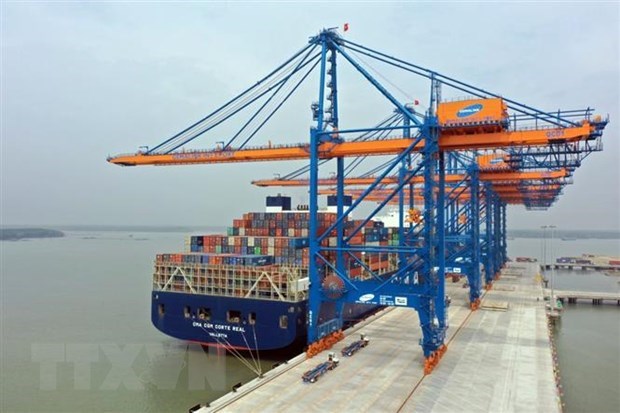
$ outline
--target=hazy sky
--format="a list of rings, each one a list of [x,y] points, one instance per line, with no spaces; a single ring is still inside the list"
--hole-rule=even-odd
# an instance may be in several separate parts
[[[619,61],[620,13],[618,2],[440,3],[208,3],[122,2],[106,3],[2,2],[1,224],[30,224],[50,225],[83,224],[226,225],[244,212],[263,210],[265,196],[279,191],[251,187],[251,179],[272,177],[275,172],[285,173],[302,164],[282,163],[123,168],[106,163],[107,155],[136,151],[140,145],[153,146],[197,120],[269,72],[301,47],[322,28],[350,24],[347,38],[544,110],[592,107],[612,117],[604,137],[605,151],[588,156],[557,204],[545,212],[531,212],[516,206],[509,208],[509,228],[534,228],[551,222],[562,228],[620,229]],[[319,88],[315,81],[288,112],[256,142],[290,143],[307,141],[311,122],[309,106]],[[344,81],[340,103],[342,120],[349,126],[367,126],[385,117],[388,113],[375,105],[376,91]],[[427,90],[414,83],[399,85],[405,96],[427,101]],[[290,191],[296,201],[306,200],[301,189]],[[196,143],[199,147],[212,148],[216,139]]]

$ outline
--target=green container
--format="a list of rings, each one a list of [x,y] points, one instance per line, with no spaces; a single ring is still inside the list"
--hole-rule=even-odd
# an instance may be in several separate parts
[[[254,248],[254,254],[257,255],[261,255],[261,248],[257,246],[257,247]]]
[[[222,248],[221,245],[217,245],[216,247],[215,245],[215,252],[219,254],[220,253],[222,252]]]

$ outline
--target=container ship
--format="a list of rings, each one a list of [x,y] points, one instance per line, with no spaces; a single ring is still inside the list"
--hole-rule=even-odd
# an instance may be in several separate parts
[[[207,345],[244,350],[275,350],[306,342],[307,320],[309,245],[309,214],[306,205],[292,211],[290,197],[280,196],[267,197],[267,212],[250,212],[233,221],[226,234],[190,235],[184,252],[156,254],[153,278],[152,305],[152,322],[157,329],[170,336]],[[364,279],[371,277],[369,269],[376,274],[388,274],[396,268],[397,258],[394,254],[358,253],[355,258],[345,256],[345,264],[350,277]],[[353,245],[397,245],[398,229],[385,227],[381,221],[369,221],[349,242]],[[380,307],[363,304],[346,304],[343,310],[343,322],[346,327],[377,311]],[[323,233],[336,221],[335,196],[329,196],[327,209],[318,214],[318,233]],[[323,305],[319,315],[319,323],[334,319],[336,309],[332,306]],[[344,222],[345,234],[362,223],[351,219]],[[335,277],[327,265],[319,268],[323,280]],[[336,237],[324,238],[324,246],[336,246]],[[333,262],[335,257],[327,255],[327,259]]]

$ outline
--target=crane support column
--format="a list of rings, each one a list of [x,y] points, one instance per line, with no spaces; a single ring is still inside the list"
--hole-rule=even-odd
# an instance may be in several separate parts
[[[470,291],[470,305],[473,310],[477,309],[480,303],[481,289],[480,258],[480,203],[479,196],[480,186],[478,165],[475,161],[470,168],[470,193],[471,193],[469,214],[470,214],[469,220],[471,241],[470,240],[471,250],[471,266],[467,274]]]
[[[338,108],[337,71],[337,54],[331,43],[327,45],[330,53],[328,73],[329,79],[325,86],[330,92],[326,99],[332,104],[324,112],[330,115],[326,122],[331,125],[333,133],[329,138],[330,141],[340,141],[338,134],[339,113]],[[345,173],[344,168],[345,161],[344,157],[336,157],[336,173],[337,183],[336,187],[337,195],[337,217],[342,217],[344,214],[344,178]],[[340,221],[336,228],[337,238],[336,265],[337,272],[344,273],[346,272],[345,263],[344,250],[346,246],[344,240],[344,222]],[[343,314],[344,302],[340,300],[335,302],[335,314],[338,321],[337,323],[340,328],[343,324]]]
[[[318,252],[318,240],[317,236],[318,228],[318,186],[312,183],[318,181],[318,139],[316,129],[312,128],[310,135],[310,178],[309,215],[309,284],[308,317],[308,342],[312,343],[319,339],[318,334],[318,321],[321,305],[320,294],[321,296],[321,278],[318,272],[317,258]]]
[[[323,137],[322,133],[324,129],[324,100],[326,75],[325,71],[326,67],[326,58],[328,49],[326,40],[322,38],[321,45],[321,59],[319,96],[317,118],[317,127],[311,129],[310,138],[310,158],[309,213],[309,279],[310,285],[309,289],[308,318],[308,343],[312,343],[318,340],[320,335],[318,322],[321,308],[322,298],[321,300],[322,290],[321,286],[322,278],[319,269],[318,262],[319,256],[318,229],[318,174],[319,156],[318,149]]]
[[[501,202],[498,196],[494,192],[493,209],[494,214],[493,223],[493,237],[494,235],[493,245],[494,257],[493,261],[494,267],[494,278],[495,280],[499,279],[501,266],[503,265],[503,259],[502,257],[503,253],[501,243],[502,229],[502,225]]]
[[[502,246],[502,259],[501,257],[502,268],[508,260],[507,245],[507,206],[505,202],[502,202],[501,205],[502,228],[501,232]]]
[[[422,275],[425,287],[420,299],[420,304],[418,311],[423,335],[422,340],[422,346],[426,360],[425,365],[425,372],[430,373],[446,349],[444,342],[447,325],[446,319],[445,298],[445,207],[444,202],[445,180],[444,154],[438,151],[438,131],[437,118],[431,113],[426,125],[422,129],[422,135],[426,138],[423,152],[424,176],[424,227],[423,231],[424,245],[423,259],[424,263]]]
[[[398,235],[401,247],[405,245],[406,234],[410,231],[405,232],[405,209],[406,207],[405,202],[406,200],[409,211],[413,208],[413,185],[408,185],[409,190],[405,191],[405,189],[399,191],[399,197],[398,201],[399,205],[399,233]],[[409,155],[402,161],[399,173],[399,184],[402,185],[411,163],[411,156]],[[403,116],[403,124],[404,128],[403,133],[404,137],[410,138],[411,134],[410,121],[407,116]],[[398,260],[401,266],[405,262],[406,258],[404,251],[398,254]],[[411,226],[411,222],[407,225]]]
[[[485,265],[485,288],[490,289],[492,285],[495,272],[493,257],[494,259],[493,230],[494,205],[493,192],[490,183],[485,183],[485,242],[486,246],[485,251],[486,256]]]

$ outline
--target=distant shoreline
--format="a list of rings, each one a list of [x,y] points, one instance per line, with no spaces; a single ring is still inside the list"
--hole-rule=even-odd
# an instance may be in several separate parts
[[[560,229],[556,229],[554,232],[554,238],[566,241],[572,241],[586,239],[613,240],[620,239],[620,231],[614,230],[582,230]],[[508,229],[507,234],[508,238],[526,238],[533,239],[550,238],[552,233],[548,230],[544,234],[542,229],[535,230],[529,229]]]
[[[196,226],[186,225],[171,226],[161,225],[53,225],[52,227],[65,232],[133,232],[137,233],[152,232],[188,233],[209,232],[226,232],[227,226],[221,226],[197,225]],[[7,230],[9,229],[40,228],[44,226],[30,227],[23,225],[21,226],[6,226],[2,229]]]
[[[0,228],[0,240],[5,241],[16,241],[28,239],[47,238],[58,238],[66,236],[62,231],[52,229],[36,228]]]
[[[129,232],[146,233],[150,232],[189,233],[203,233],[226,232],[226,226],[196,225],[172,225],[168,226],[164,225],[53,225],[59,230],[46,229],[39,227],[30,227],[26,225],[20,226],[5,226],[0,229],[0,240],[17,240],[21,239],[61,237],[65,236],[64,232],[76,231],[81,232],[85,231],[108,232]],[[572,241],[585,239],[616,240],[620,239],[620,230],[585,230],[555,229],[554,236],[557,240]],[[508,229],[507,234],[508,239],[543,239],[543,231],[539,229]],[[546,238],[550,238],[551,234],[547,230]]]

